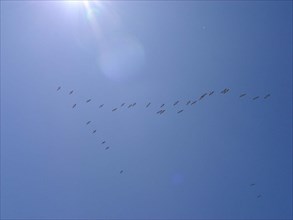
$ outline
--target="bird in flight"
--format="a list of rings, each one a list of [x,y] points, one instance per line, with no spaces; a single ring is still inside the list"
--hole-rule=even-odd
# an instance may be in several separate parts
[[[60,85],[57,89],[58,92],[61,88],[61,87]]]
[[[208,93],[204,93],[199,99],[200,100],[204,98],[207,94]]]
[[[251,183],[250,185],[251,187],[256,185],[254,184],[256,183]]]
[[[124,103],[122,103],[121,106],[122,107],[126,104]]]
[[[74,108],[75,108],[77,104],[75,104],[71,107]]]
[[[121,174],[125,171],[122,170],[120,170],[120,174]]]
[[[215,93],[214,92],[214,91],[213,91],[209,93],[209,97],[210,96]]]
[[[74,91],[75,90],[71,90],[69,93],[70,96]]]
[[[89,121],[85,124],[88,125],[92,122],[90,121]]]
[[[196,100],[192,102],[191,105],[194,105],[197,101]]]
[[[231,89],[226,88],[220,92],[223,94],[225,94]]]
[[[95,129],[92,133],[94,133],[92,134],[96,133],[96,131]]]
[[[116,111],[117,109],[118,108],[114,108],[113,110],[112,108],[112,112]]]
[[[262,196],[260,193],[257,197],[257,198],[261,198]]]
[[[100,144],[105,144],[107,142],[105,141],[104,141]]]
[[[178,99],[173,105],[174,106],[178,104],[179,103]]]
[[[160,110],[155,113],[159,114],[164,110]]]
[[[187,105],[189,105],[191,103],[190,99],[186,104]]]
[[[161,108],[164,107],[165,104],[163,104],[159,107]]]
[[[150,105],[152,103],[150,102],[149,102],[146,106],[147,109]]]
[[[110,148],[110,147],[109,146],[104,149],[107,150]]]
[[[105,105],[103,104],[102,104],[98,107],[101,108]]]
[[[183,112],[185,110],[180,110],[177,112],[178,114]]]
[[[85,103],[88,103],[92,100],[90,99],[89,99],[85,101],[87,102]]]
[[[255,100],[259,98],[259,96],[257,96],[252,99]]]
[[[161,110],[156,113],[158,114],[162,114],[167,110]]]
[[[266,99],[270,97],[270,94],[268,94],[263,98]]]
[[[241,98],[245,96],[247,94],[245,93],[241,94],[239,97]]]

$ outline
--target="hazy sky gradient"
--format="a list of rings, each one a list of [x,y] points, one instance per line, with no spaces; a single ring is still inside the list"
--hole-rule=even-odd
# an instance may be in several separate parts
[[[95,6],[92,18],[87,14],[82,4],[56,1],[1,1],[1,218],[128,218],[136,218],[249,219],[292,219],[292,1],[210,1],[206,2],[198,1],[107,1]],[[189,100],[196,100],[204,93],[214,90],[214,94],[189,107],[184,104]],[[155,114],[164,102],[166,111],[162,116]],[[128,105],[137,102],[134,108],[119,107],[124,102]],[[225,88],[230,88],[230,92],[224,95],[219,93]],[[262,99],[268,92],[272,96],[266,100]],[[181,101],[175,108],[172,104],[177,100]],[[239,100],[240,93],[248,94]],[[107,141],[105,146],[100,144],[103,139]],[[149,108],[144,107],[149,102],[153,102]],[[261,96],[259,100],[251,100],[256,96]],[[62,87],[60,91],[56,91],[58,85]],[[120,108],[114,112],[110,111],[116,107]],[[182,114],[175,113],[184,108]],[[73,95],[67,95],[73,89]],[[85,125],[91,119],[91,125]]]

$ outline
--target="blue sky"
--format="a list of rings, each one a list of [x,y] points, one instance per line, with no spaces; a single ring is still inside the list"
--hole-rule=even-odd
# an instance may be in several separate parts
[[[1,1],[1,218],[25,218],[29,219],[56,218],[106,218],[241,219],[292,219],[292,1],[183,1],[103,1],[86,5],[81,2],[47,1]],[[188,100],[198,100],[201,95],[212,90],[216,92],[192,105],[185,105]],[[161,115],[155,114],[163,103],[166,111]],[[225,95],[220,93],[225,87],[231,90]],[[126,107],[135,101],[137,106],[130,108]],[[238,98],[241,93],[248,93],[242,98]],[[262,98],[267,94],[272,94],[268,99]],[[172,106],[176,100],[180,100],[178,105]],[[251,100],[256,96],[261,96],[256,101]],[[144,108],[149,101],[150,107]],[[182,114],[176,113],[183,108]],[[125,102],[126,106],[120,107]]]

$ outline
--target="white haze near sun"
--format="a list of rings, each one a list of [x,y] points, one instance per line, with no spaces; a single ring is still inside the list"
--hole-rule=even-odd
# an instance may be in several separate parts
[[[140,73],[145,64],[146,61],[144,48],[141,42],[133,35],[126,30],[121,19],[110,2],[104,1],[66,1],[64,4],[71,16],[74,17],[72,25],[75,25],[75,39],[80,48],[86,51],[95,51],[93,59],[97,68],[97,75],[100,71],[107,77],[114,80],[121,80]]]

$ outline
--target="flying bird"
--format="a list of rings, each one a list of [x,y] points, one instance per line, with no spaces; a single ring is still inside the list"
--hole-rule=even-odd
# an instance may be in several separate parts
[[[70,95],[75,91],[73,90],[69,92],[69,96]]]
[[[103,104],[102,104],[98,107],[101,108],[105,105]]]
[[[106,142],[107,141],[103,141],[102,143],[101,141],[101,144],[105,144]]]
[[[209,93],[209,97],[210,96],[214,94],[214,91],[213,91]]]
[[[109,146],[104,149],[107,150],[110,148],[110,147]]]
[[[231,89],[226,88],[220,92],[223,94],[225,94]]]
[[[266,99],[270,97],[270,94],[268,94],[263,98]]]
[[[190,104],[192,105],[196,103],[198,101],[194,101]]]
[[[136,104],[136,102],[131,105],[133,106],[137,105]]]
[[[179,102],[180,101],[176,101],[173,105],[174,106],[178,104]]]
[[[58,92],[61,88],[61,87],[60,85],[57,89]]]
[[[96,133],[96,131],[95,129],[92,133],[94,133],[92,134]]]
[[[184,111],[185,110],[180,110],[176,113],[180,113]]]
[[[191,103],[190,99],[186,104],[187,105],[189,105]]]
[[[257,197],[257,198],[261,198],[262,196],[260,193]]]
[[[259,96],[257,96],[252,99],[255,100],[259,98]]]
[[[90,121],[89,121],[85,124],[88,125],[92,122]]]
[[[75,104],[71,107],[74,108],[75,108],[77,104]]]
[[[161,110],[160,109],[159,111],[155,113],[159,114],[163,111]]]
[[[161,108],[166,104],[163,104],[159,107]]]
[[[147,109],[150,105],[152,103],[150,102],[149,102],[146,106]]]
[[[240,98],[245,96],[247,94],[245,93],[244,93],[239,96]]]
[[[254,183],[250,184],[251,187],[256,185],[254,184],[256,183]]]
[[[131,103],[128,107],[128,108],[132,107],[132,105]]]
[[[88,103],[92,100],[90,99],[89,99],[85,101],[87,102],[85,103]]]
[[[124,103],[122,103],[121,106],[122,107],[126,104]]]
[[[112,112],[116,111],[117,109],[118,108],[114,108],[113,110],[112,108]]]
[[[200,100],[204,98],[207,94],[208,93],[204,93],[199,99]]]
[[[122,170],[120,170],[120,174],[121,174],[125,171]]]
[[[161,110],[160,114],[162,114],[167,110]]]

